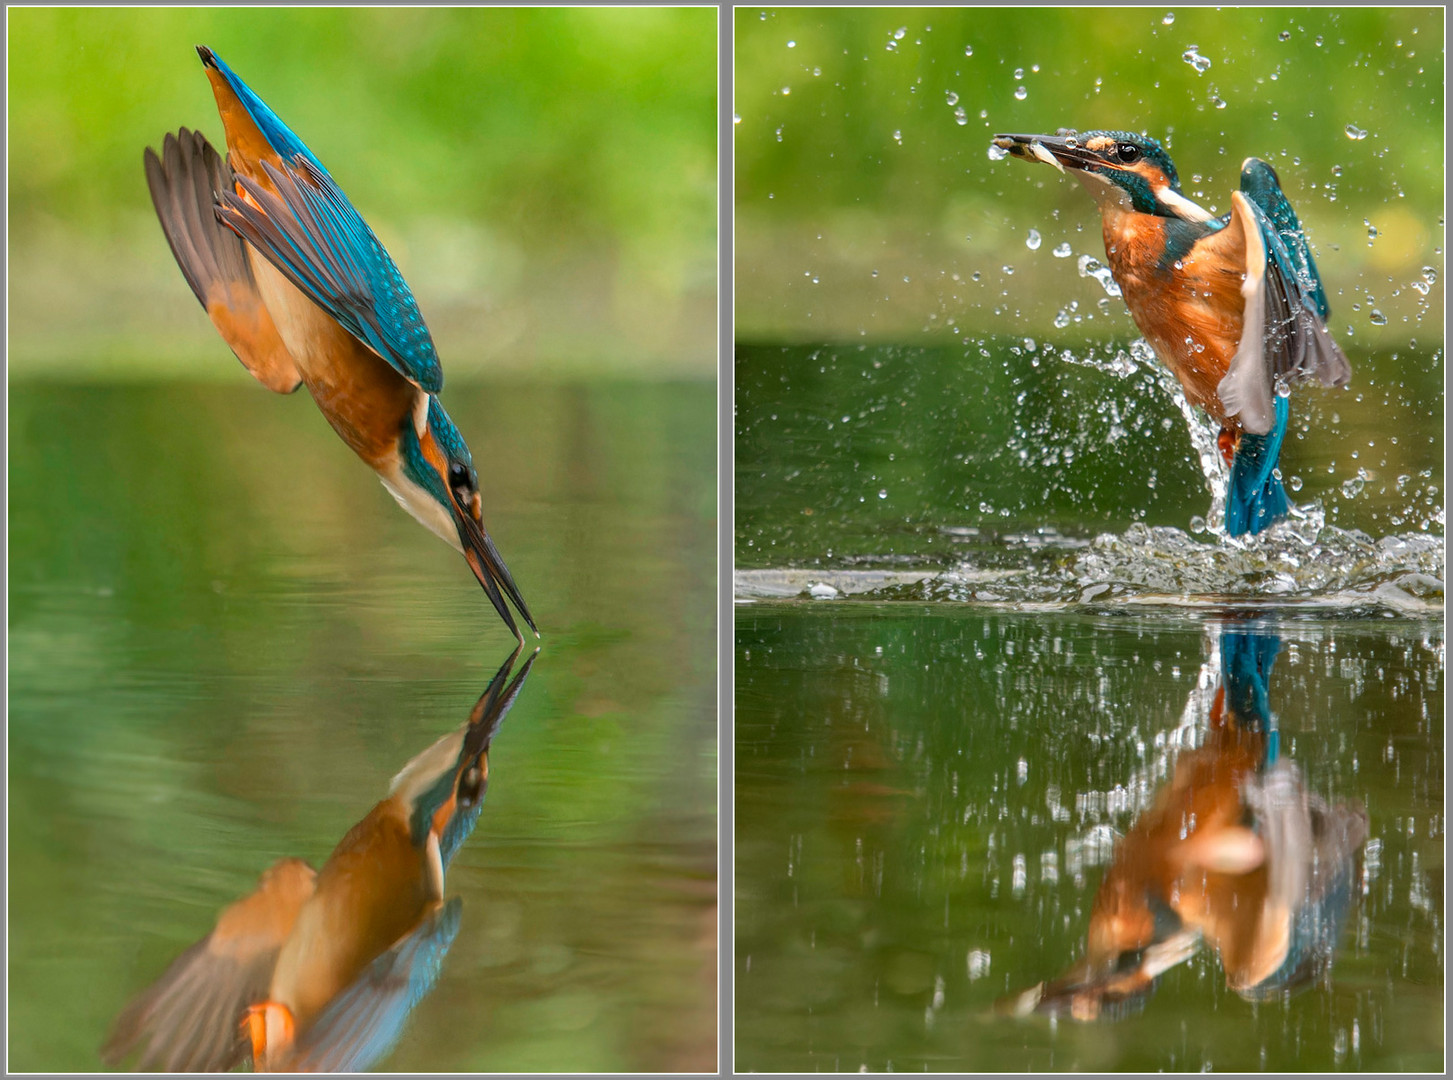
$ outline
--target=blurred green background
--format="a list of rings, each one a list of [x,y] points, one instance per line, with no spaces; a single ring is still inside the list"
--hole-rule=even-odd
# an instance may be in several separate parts
[[[714,376],[716,348],[716,12],[710,9],[34,9],[9,11],[10,363],[12,376],[185,373],[204,377],[238,374],[213,354],[225,352],[182,280],[155,219],[142,173],[142,149],[185,125],[220,143],[222,125],[193,45],[211,45],[319,156],[388,247],[419,297],[450,378],[517,368],[536,373],[616,371]]]
[[[1166,143],[1189,196],[1220,213],[1228,209],[1243,157],[1255,155],[1271,161],[1311,237],[1333,309],[1332,328],[1339,341],[1362,348],[1441,343],[1444,161],[1443,9],[1262,9],[1162,7],[1113,9],[738,9],[736,14],[737,338],[773,343],[855,341],[927,344],[969,334],[1055,335],[1055,342],[1136,336],[1122,303],[1076,272],[1075,254],[1104,258],[1097,212],[1079,185],[1046,167],[988,159],[989,139],[996,132],[1053,132],[1057,127],[1141,129]]]

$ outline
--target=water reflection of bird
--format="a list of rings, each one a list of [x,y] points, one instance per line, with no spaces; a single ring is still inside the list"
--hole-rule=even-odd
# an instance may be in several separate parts
[[[1063,129],[1056,135],[997,135],[993,144],[1009,154],[1072,171],[1099,203],[1109,268],[1137,325],[1163,363],[1178,377],[1187,397],[1221,425],[1218,447],[1232,470],[1225,508],[1228,534],[1258,533],[1286,514],[1287,498],[1275,469],[1290,418],[1285,392],[1293,382],[1315,379],[1326,385],[1344,386],[1350,377],[1349,363],[1326,329],[1329,307],[1305,234],[1270,165],[1253,157],[1243,162],[1239,190],[1231,194],[1232,210],[1218,218],[1182,194],[1174,165],[1156,139],[1121,131],[1075,132]]]
[[[268,388],[287,394],[303,383],[335,431],[378,475],[387,489],[410,514],[462,553],[506,625],[520,638],[506,596],[535,631],[529,610],[483,524],[478,477],[469,449],[436,396],[444,383],[438,356],[411,291],[383,246],[312,152],[212,51],[198,46],[224,125],[228,155],[224,162],[200,134],[184,129],[165,138],[160,158],[149,148],[144,155],[147,179],[162,227],[185,277],[225,341],[251,373]]]
[[[1118,844],[1091,909],[1085,956],[1061,977],[1001,1000],[998,1010],[1017,1015],[1061,1012],[1085,1021],[1139,1004],[1160,974],[1194,954],[1203,941],[1218,953],[1229,987],[1244,997],[1258,1000],[1313,979],[1328,968],[1351,897],[1356,854],[1367,834],[1367,817],[1359,805],[1332,806],[1308,790],[1300,771],[1280,754],[1267,694],[1268,677],[1279,646],[1276,637],[1238,630],[1223,632],[1221,646],[1222,683],[1211,706],[1205,743],[1177,758],[1172,778]]]
[[[444,876],[457,849],[476,824],[487,785],[491,740],[519,694],[535,658],[533,654],[510,682],[516,651],[499,670],[463,725],[409,761],[393,779],[388,795],[345,835],[319,872],[297,858],[282,859],[264,872],[255,891],[223,910],[210,934],[187,950],[122,1012],[102,1053],[113,1065],[139,1049],[138,1067],[178,1071],[229,1070],[249,1056],[256,1071],[356,1071],[378,1061],[394,1044],[410,1011],[431,988],[458,929],[462,900],[443,901]]]

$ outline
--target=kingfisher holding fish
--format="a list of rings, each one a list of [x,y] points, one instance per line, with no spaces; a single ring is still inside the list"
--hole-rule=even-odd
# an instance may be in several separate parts
[[[1044,162],[1079,179],[1099,205],[1108,264],[1135,322],[1161,361],[1177,376],[1188,399],[1221,425],[1217,446],[1230,469],[1225,525],[1229,536],[1259,533],[1287,514],[1288,502],[1276,467],[1289,422],[1288,394],[1293,383],[1315,380],[1327,386],[1346,386],[1351,366],[1326,329],[1329,305],[1305,234],[1272,166],[1256,158],[1245,159],[1231,211],[1217,218],[1183,194],[1174,164],[1156,139],[1123,131],[1077,132],[1063,128],[1054,135],[995,135],[994,146],[1016,157]]]
[[[257,95],[209,48],[197,46],[223,121],[227,153],[224,160],[201,134],[184,128],[165,137],[160,157],[148,148],[143,156],[148,184],[164,233],[187,281],[220,333],[249,372],[271,390],[288,394],[305,384],[321,412],[344,442],[377,473],[386,488],[411,515],[462,553],[500,616],[518,640],[523,641],[505,597],[539,636],[520,591],[483,524],[478,475],[469,449],[437,397],[444,383],[439,359],[414,297],[387,251],[317,158]]]

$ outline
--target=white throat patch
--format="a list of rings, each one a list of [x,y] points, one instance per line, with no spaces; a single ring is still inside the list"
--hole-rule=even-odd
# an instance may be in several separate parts
[[[1163,190],[1154,192],[1156,201],[1183,220],[1200,223],[1212,220],[1213,216],[1210,212],[1186,197],[1167,187]]]
[[[1076,170],[1073,174],[1094,198],[1101,209],[1117,209],[1129,212],[1134,212],[1133,202],[1128,192],[1101,174],[1082,169]]]

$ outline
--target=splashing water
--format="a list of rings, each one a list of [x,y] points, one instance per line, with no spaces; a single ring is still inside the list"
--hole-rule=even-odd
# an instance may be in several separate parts
[[[804,597],[814,583],[833,586],[832,602],[934,602],[1060,607],[1215,608],[1227,604],[1301,607],[1354,616],[1440,617],[1445,573],[1441,485],[1416,482],[1412,475],[1436,482],[1436,470],[1405,468],[1396,492],[1364,493],[1378,478],[1375,467],[1340,487],[1319,479],[1305,503],[1259,535],[1230,538],[1223,531],[1228,474],[1218,449],[1218,426],[1196,408],[1143,339],[1124,349],[1058,348],[1026,339],[1004,346],[1006,372],[1014,373],[1012,410],[1023,413],[1006,440],[958,434],[983,375],[941,379],[942,365],[918,365],[915,350],[814,351],[810,374],[867,378],[852,432],[836,423],[818,439],[811,435],[821,404],[815,397],[782,416],[781,366],[764,365],[760,392],[773,394],[768,431],[787,425],[798,438],[792,462],[768,466],[783,473],[757,495],[787,508],[780,522],[759,517],[745,537],[752,557],[777,549],[777,559],[737,575],[737,596],[743,600]],[[1132,497],[1134,485],[1185,484],[1168,473],[1170,457],[1195,467],[1207,493],[1186,503],[1184,524],[1091,526],[1104,482]],[[943,453],[957,451],[939,489],[925,489],[924,510],[905,500],[901,483],[922,483],[897,458]],[[1375,514],[1410,531],[1381,536],[1332,523],[1353,501],[1407,499]],[[854,499],[837,498],[821,463],[845,455],[862,467],[863,478],[844,477]],[[941,402],[925,409],[923,427],[903,429],[900,410],[911,400]],[[972,371],[995,354],[984,341],[966,343],[964,371]],[[1084,368],[1087,374],[1065,377],[1045,370],[1051,365]],[[1113,480],[1084,463],[1115,461]],[[853,509],[864,499],[887,510],[874,516]],[[1192,454],[1177,432],[1176,411],[1184,424]],[[1303,489],[1292,476],[1289,491]]]
[[[1157,384],[1174,402],[1185,420],[1191,442],[1212,499],[1211,506],[1205,517],[1205,526],[1224,536],[1224,513],[1229,474],[1218,448],[1219,427],[1187,400],[1179,381],[1166,367],[1156,361],[1149,345],[1140,339],[1134,344],[1141,347],[1146,355],[1142,357],[1149,365]]]

